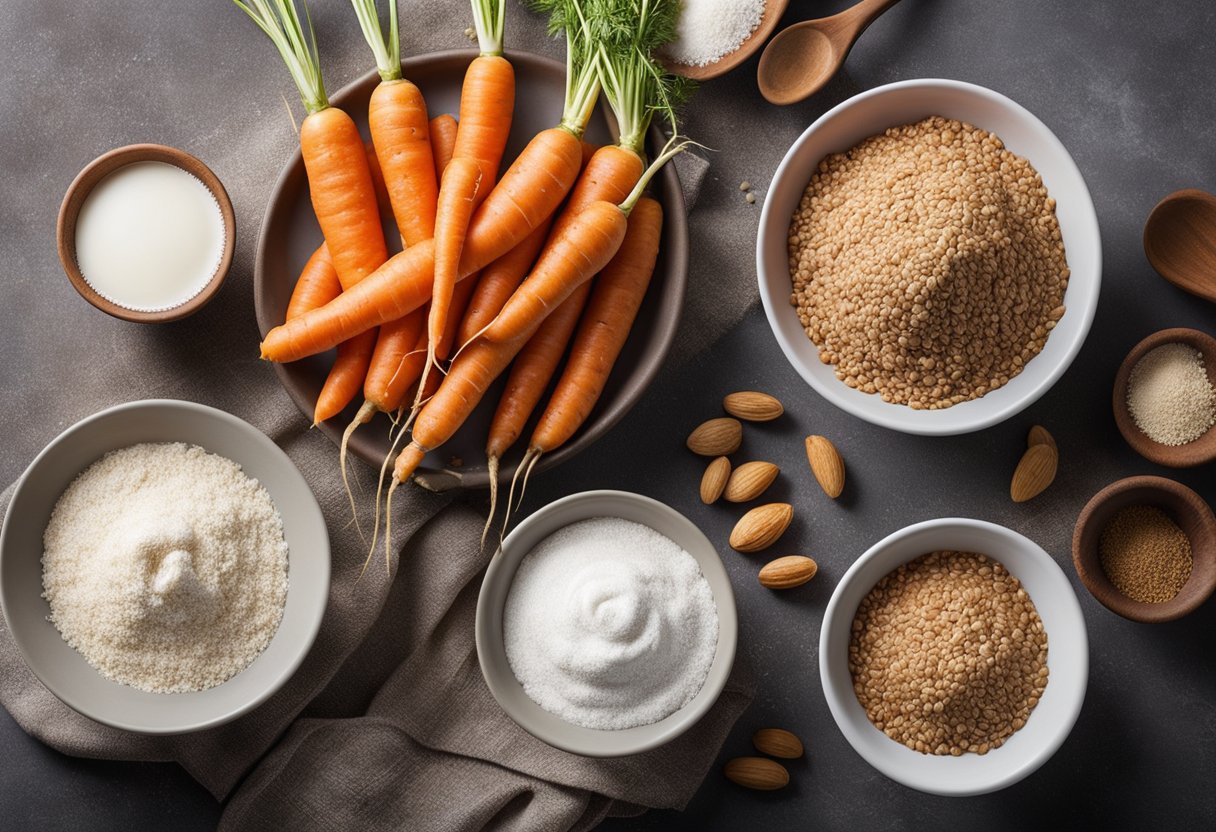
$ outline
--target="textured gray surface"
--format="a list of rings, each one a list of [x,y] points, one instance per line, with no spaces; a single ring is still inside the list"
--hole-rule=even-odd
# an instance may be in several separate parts
[[[754,62],[703,88],[689,114],[687,132],[719,150],[692,223],[694,268],[688,320],[711,305],[739,309],[755,294],[750,238],[760,214],[736,190],[743,178],[763,189],[786,147],[823,110],[861,89],[908,77],[946,76],[988,85],[1027,106],[1062,138],[1090,184],[1104,234],[1105,284],[1095,328],[1077,362],[1054,390],[1020,418],[977,435],[939,440],[902,436],[857,422],[826,406],[789,369],[756,308],[728,337],[660,380],[632,414],[584,456],[533,484],[524,510],[586,487],[624,487],[664,499],[699,523],[722,547],[739,596],[742,652],[759,675],[759,696],[723,750],[724,758],[747,752],[752,729],[777,724],[799,732],[810,750],[787,792],[748,794],[712,774],[688,811],[606,824],[613,829],[849,829],[1086,827],[1208,829],[1216,822],[1216,676],[1209,641],[1216,614],[1212,602],[1184,621],[1152,628],[1123,621],[1096,604],[1074,579],[1091,632],[1090,693],[1075,732],[1054,759],[1030,779],[999,795],[956,801],[919,795],[882,778],[852,753],[832,722],[819,688],[816,664],[819,620],[835,582],[855,557],[884,534],[916,520],[955,513],[1005,523],[1041,543],[1070,573],[1068,543],[1075,515],[1091,493],[1121,475],[1164,472],[1128,451],[1109,416],[1109,389],[1116,367],[1131,344],[1155,329],[1176,325],[1216,330],[1212,308],[1165,285],[1146,264],[1139,242],[1142,221],[1160,195],[1187,185],[1216,190],[1216,164],[1207,137],[1216,116],[1216,9],[1204,0],[1154,4],[906,0],[873,25],[852,53],[846,72],[816,98],[782,111],[766,105],[754,88]],[[293,139],[278,92],[287,90],[275,58],[226,2],[144,6],[28,1],[7,3],[0,19],[0,251],[0,341],[9,357],[0,367],[0,389],[11,403],[0,481],[8,483],[61,428],[109,403],[147,395],[177,395],[182,373],[209,372],[232,380],[226,395],[208,403],[242,414],[258,406],[242,396],[242,377],[271,371],[256,361],[248,266],[264,197]],[[75,296],[55,261],[52,232],[58,200],[74,172],[103,149],[136,140],[163,141],[195,153],[213,166],[233,194],[241,230],[237,268],[217,303],[180,325],[152,330],[109,320]],[[4,827],[52,829],[213,828],[219,807],[174,766],[73,760],[41,747],[0,714],[0,804]],[[823,574],[806,588],[776,597],[753,583],[759,561],[726,551],[725,540],[737,510],[701,507],[694,492],[701,464],[682,449],[683,438],[731,389],[763,388],[783,397],[791,414],[778,423],[749,430],[741,457],[772,459],[786,468],[773,493],[792,499],[799,518],[779,548],[816,556]],[[1022,508],[1008,503],[1006,488],[1025,430],[1035,420],[1049,426],[1062,445],[1063,471],[1050,492]],[[345,2],[317,0],[314,8],[332,88],[360,74],[367,62]],[[835,438],[849,462],[851,487],[838,505],[819,495],[802,461],[801,438],[812,430]],[[222,315],[247,318],[250,344],[206,344],[207,327]],[[433,48],[460,46],[464,18],[410,37]],[[830,13],[845,3],[795,2],[788,20]],[[1216,482],[1208,470],[1176,475],[1214,501]],[[128,368],[148,354],[160,357],[152,374]]]

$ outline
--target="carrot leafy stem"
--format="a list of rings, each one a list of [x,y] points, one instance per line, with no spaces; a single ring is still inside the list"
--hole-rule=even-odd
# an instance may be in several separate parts
[[[599,58],[592,36],[592,29],[583,8],[587,0],[528,0],[529,7],[534,11],[548,15],[548,31],[552,36],[565,35],[567,45],[566,60],[566,85],[561,126],[581,138],[591,117],[601,89],[598,67]]]
[[[381,79],[386,82],[400,79],[402,75],[401,68],[399,31],[397,9],[397,0],[388,0],[389,36],[385,39],[378,12],[376,0],[351,0],[355,12],[365,39],[373,52]]]
[[[317,43],[306,1],[302,0],[308,32],[307,38],[294,0],[233,0],[234,4],[248,15],[270,39],[283,59],[300,95],[304,108],[310,113],[326,109],[329,104],[320,69]]]
[[[481,55],[490,56],[502,56],[503,50],[506,0],[472,0],[472,11],[475,30]]]
[[[668,140],[656,158],[651,162],[627,197],[618,206],[624,214],[629,215],[648,186],[652,178],[668,161],[697,143],[676,134]]]

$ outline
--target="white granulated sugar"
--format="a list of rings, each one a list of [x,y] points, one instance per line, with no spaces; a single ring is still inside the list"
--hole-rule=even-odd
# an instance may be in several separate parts
[[[279,626],[286,600],[288,552],[280,517],[265,489],[232,461],[193,445],[175,444],[138,444],[109,453],[83,471],[60,497],[44,534],[43,593],[51,608],[50,620],[68,643],[107,678],[146,691],[163,693],[195,691],[217,686],[248,666],[266,647]]]
[[[664,47],[664,53],[669,59],[685,65],[702,66],[715,62],[735,50],[749,37],[759,24],[765,9],[765,0],[684,0],[678,20],[675,40]]]
[[[1128,408],[1137,426],[1154,442],[1171,446],[1183,445],[1200,438],[1216,421],[1216,393],[1210,383],[1201,353],[1186,344],[1173,343],[1160,346],[1148,352],[1135,364],[1129,377],[1127,396]]]
[[[695,559],[672,540],[646,526],[619,518],[595,518],[571,524],[547,537],[521,560],[505,604],[503,624],[507,660],[528,696],[542,708],[572,723],[591,728],[617,730],[658,722],[687,704],[702,689],[717,648],[718,620],[712,592]]]

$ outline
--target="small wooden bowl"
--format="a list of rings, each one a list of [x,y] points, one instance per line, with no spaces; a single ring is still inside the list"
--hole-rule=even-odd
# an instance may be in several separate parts
[[[1072,545],[1074,566],[1082,582],[1095,598],[1113,612],[1131,620],[1144,623],[1159,623],[1175,620],[1192,612],[1205,602],[1216,588],[1216,518],[1207,503],[1191,489],[1173,480],[1151,476],[1137,476],[1116,481],[1096,494],[1081,511],[1075,526]],[[1193,562],[1191,575],[1178,594],[1171,600],[1160,603],[1137,602],[1125,595],[1112,584],[1101,565],[1098,548],[1100,535],[1116,512],[1130,505],[1144,505],[1160,508],[1186,533],[1191,545]]]
[[[1210,429],[1197,439],[1184,445],[1174,446],[1163,445],[1152,440],[1137,426],[1129,410],[1127,400],[1128,383],[1132,370],[1141,358],[1156,347],[1171,343],[1181,343],[1196,349],[1202,354],[1209,381],[1216,388],[1216,339],[1200,331],[1186,328],[1173,328],[1156,332],[1141,341],[1128,353],[1116,375],[1113,392],[1112,406],[1116,424],[1127,443],[1139,454],[1152,462],[1169,467],[1186,468],[1210,462],[1216,458],[1216,430]]]
[[[769,38],[787,8],[789,0],[767,0],[760,22],[748,38],[743,41],[737,49],[723,56],[715,62],[701,66],[697,66],[669,61],[663,61],[669,72],[697,81],[703,81],[723,75],[736,67],[759,50]]]
[[[136,144],[114,149],[96,158],[79,173],[68,188],[60,208],[57,225],[58,254],[65,272],[74,287],[90,304],[116,318],[139,323],[163,323],[187,317],[202,307],[217,293],[227,274],[232,260],[235,242],[235,219],[231,201],[218,177],[200,160],[182,150],[158,144]],[[198,178],[212,193],[220,207],[225,233],[224,250],[216,270],[208,284],[196,295],[176,307],[157,311],[136,311],[117,305],[98,294],[85,280],[77,264],[76,247],[76,225],[81,207],[94,187],[114,171],[129,164],[146,161],[162,162],[176,166]]]

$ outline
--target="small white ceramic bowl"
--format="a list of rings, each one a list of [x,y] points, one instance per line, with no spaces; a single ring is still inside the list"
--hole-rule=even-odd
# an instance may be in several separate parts
[[[178,734],[210,728],[235,719],[269,698],[296,671],[314,641],[327,603],[330,572],[329,538],[321,510],[304,479],[284,452],[256,428],[226,412],[190,402],[171,400],[144,400],[115,406],[82,420],[59,435],[31,463],[16,486],[0,534],[0,599],[9,629],[30,670],[64,703],[91,719],[121,729],[148,734]],[[280,514],[289,551],[288,595],[282,621],[266,649],[243,671],[218,686],[198,692],[159,694],[139,690],[105,678],[65,641],[47,618],[50,606],[42,597],[42,538],[54,505],[79,472],[110,451],[145,442],[186,442],[235,461],[266,488]]]
[[[945,518],[915,524],[893,533],[873,546],[856,561],[840,581],[828,605],[821,630],[819,661],[822,688],[833,716],[846,739],[865,760],[889,778],[920,791],[947,796],[966,796],[993,792],[1018,782],[1044,764],[1066,739],[1078,717],[1088,684],[1088,637],[1080,606],[1064,572],[1042,548],[1022,535],[1001,526],[973,519]],[[1021,584],[1034,603],[1047,631],[1049,680],[1042,697],[1022,729],[1014,733],[1004,744],[984,755],[966,754],[959,757],[920,754],[888,737],[871,723],[855,694],[847,662],[852,622],[860,602],[880,579],[905,562],[939,549],[981,553],[1001,563]]]
[[[1033,403],[1060,378],[1080,350],[1096,311],[1101,277],[1101,243],[1096,215],[1086,184],[1067,150],[1049,129],[1030,112],[1008,98],[986,88],[953,80],[925,79],[893,83],[856,95],[824,114],[805,131],[787,153],[772,180],[760,220],[756,255],[760,293],[768,320],[787,359],[818,393],[836,406],[871,423],[911,434],[948,435],[974,431],[999,423]],[[827,155],[848,150],[867,137],[934,115],[957,119],[997,134],[1011,151],[1028,159],[1040,174],[1051,196],[1057,200],[1057,213],[1071,275],[1065,298],[1066,312],[1049,337],[1043,350],[1008,384],[980,398],[941,410],[914,410],[850,388],[836,378],[834,368],[819,361],[818,349],[807,337],[792,306],[787,241],[790,220],[817,165]]]
[[[477,605],[475,630],[478,658],[485,681],[502,708],[520,726],[539,739],[559,749],[589,757],[616,757],[640,753],[668,743],[695,724],[718,699],[732,668],[737,642],[737,612],[729,578],[713,545],[693,523],[669,506],[644,496],[623,491],[603,490],[578,493],[555,501],[523,520],[507,537],[486,571]],[[574,522],[597,517],[621,518],[645,525],[667,536],[689,552],[697,561],[711,589],[719,620],[717,649],[705,682],[699,693],[682,708],[657,723],[620,730],[598,730],[572,724],[541,708],[527,696],[511,669],[506,656],[502,622],[504,607],[514,575],[524,556],[549,535]]]

